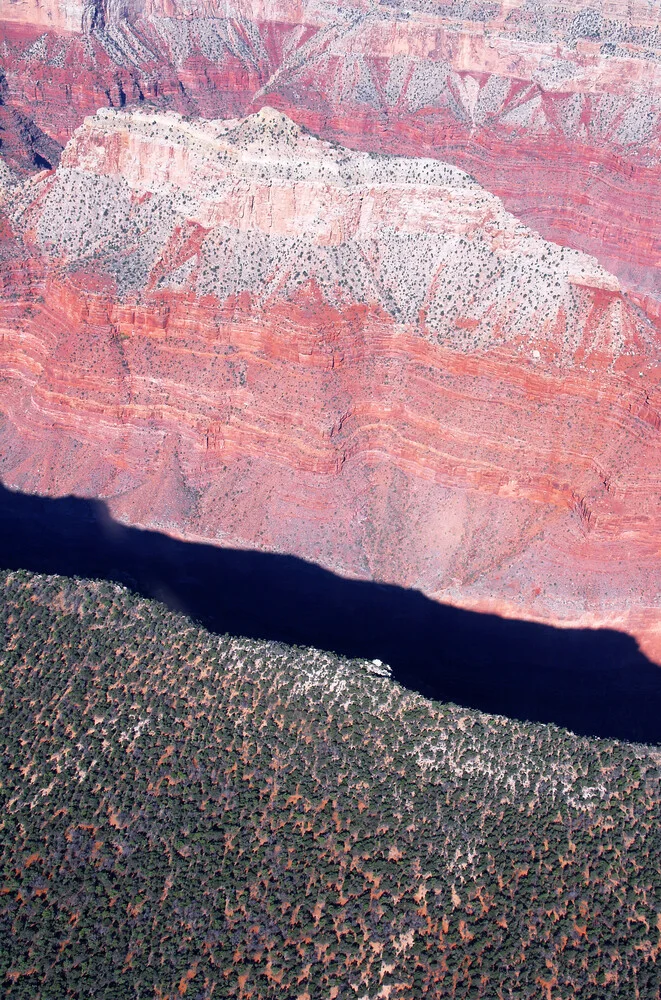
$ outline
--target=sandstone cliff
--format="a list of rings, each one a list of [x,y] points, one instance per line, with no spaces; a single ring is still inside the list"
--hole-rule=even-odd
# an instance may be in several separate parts
[[[488,189],[500,195],[510,211],[547,237],[597,256],[652,316],[658,317],[661,303],[659,216],[660,167],[659,142],[661,29],[658,9],[644,1],[601,3],[599,12],[580,0],[482,4],[349,0],[339,4],[316,0],[245,2],[241,0],[135,0],[129,3],[100,0],[37,3],[32,0],[1,0],[4,75],[0,80],[1,148],[21,170],[56,163],[58,151],[85,117],[101,107],[146,103],[212,118],[244,115],[268,103],[317,133],[366,150],[434,156],[468,170]]]
[[[20,183],[7,171],[0,178],[3,191],[0,474],[6,484],[32,491],[105,497],[117,518],[187,536],[294,553],[346,574],[397,582],[459,604],[568,624],[610,624],[633,632],[649,654],[661,660],[659,591],[660,402],[656,328],[595,259],[540,239],[465,172],[436,160],[368,155],[317,138],[278,112],[267,108],[242,120],[191,120],[172,113],[105,110],[83,122],[64,151],[59,168]]]

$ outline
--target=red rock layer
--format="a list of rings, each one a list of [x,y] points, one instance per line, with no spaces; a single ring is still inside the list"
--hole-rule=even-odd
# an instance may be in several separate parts
[[[268,102],[319,133],[358,148],[436,156],[473,172],[483,185],[501,196],[509,210],[546,236],[596,255],[655,317],[661,301],[659,216],[661,168],[659,149],[660,89],[658,18],[646,3],[602,5],[600,13],[576,5],[489,5],[469,18],[451,3],[441,9],[425,3],[374,7],[363,3],[332,5],[268,3],[247,7],[238,1],[233,5],[204,4],[195,14],[175,3],[133,4],[131,18],[114,22],[105,5],[67,5],[0,4],[4,42],[5,103],[63,145],[84,116],[105,105],[120,106],[147,100],[191,114],[218,117],[244,114]],[[33,156],[14,155],[15,164],[27,169]]]
[[[543,364],[504,347],[473,353],[449,350],[388,316],[376,302],[331,308],[312,280],[287,300],[271,299],[266,307],[247,292],[224,301],[187,292],[145,291],[123,302],[110,276],[55,266],[40,254],[27,229],[21,237],[5,226],[6,265],[2,270],[5,292],[0,305],[2,423],[0,430],[2,481],[23,490],[104,497],[115,517],[189,537],[295,553],[347,575],[392,581],[465,606],[568,624],[611,625],[634,633],[647,653],[661,663],[661,610],[658,591],[661,476],[661,372],[649,357],[621,354],[614,365],[596,357],[590,366]],[[603,292],[593,289],[594,311]]]

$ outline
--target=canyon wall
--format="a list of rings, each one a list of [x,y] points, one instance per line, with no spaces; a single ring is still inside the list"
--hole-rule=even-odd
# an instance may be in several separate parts
[[[67,0],[63,3],[58,0],[4,0],[0,6],[0,17],[3,21],[21,24],[59,32],[82,32],[84,27],[85,4],[79,0]]]
[[[0,81],[1,150],[12,166],[23,171],[56,164],[58,151],[85,117],[102,107],[145,103],[209,118],[242,116],[269,103],[318,134],[364,150],[433,156],[467,170],[504,201],[506,207],[543,236],[596,255],[651,316],[658,318],[661,304],[659,215],[660,205],[659,113],[661,35],[659,10],[648,3],[602,3],[598,12],[586,3],[400,3],[264,0],[260,5],[233,0],[174,2],[19,3],[2,0],[3,77]]]
[[[5,484],[28,491],[103,497],[117,519],[187,537],[297,554],[346,575],[392,581],[463,606],[566,624],[606,624],[632,632],[649,655],[661,662],[660,572],[661,418],[657,328],[611,273],[585,253],[547,242],[507,212],[501,201],[452,164],[351,151],[311,134],[277,111],[265,108],[243,119],[192,120],[172,112],[104,110],[85,120],[70,140],[57,167],[21,181],[7,169],[2,174],[0,340],[0,474]]]

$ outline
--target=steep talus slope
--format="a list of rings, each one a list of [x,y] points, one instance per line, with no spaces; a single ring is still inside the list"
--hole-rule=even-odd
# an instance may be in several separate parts
[[[22,185],[5,176],[5,294],[0,307],[2,334],[2,478],[19,489],[106,497],[115,517],[193,537],[295,553],[343,573],[399,583],[455,603],[558,622],[614,625],[633,632],[651,656],[659,658],[659,394],[655,328],[594,258],[543,241],[504,210],[501,202],[458,169],[435,161],[358,154],[313,137],[278,112],[266,109],[243,120],[189,120],[174,114],[104,111],[86,121],[67,146],[57,172],[46,171]]]
[[[155,2],[19,3],[1,0],[4,76],[0,90],[3,149],[22,170],[54,162],[55,148],[45,153],[43,133],[63,146],[85,116],[106,105],[120,107],[145,101],[212,118],[245,114],[268,102],[320,134],[363,149],[436,156],[473,172],[483,185],[503,197],[507,208],[545,236],[596,255],[656,318],[661,296],[657,265],[661,252],[658,230],[660,177],[659,137],[661,36],[658,11],[647,2],[601,4],[598,11],[581,2],[470,3],[388,2],[326,2],[202,3]]]

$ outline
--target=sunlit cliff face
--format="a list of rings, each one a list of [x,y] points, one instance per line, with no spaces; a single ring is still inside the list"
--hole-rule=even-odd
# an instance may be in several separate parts
[[[173,2],[37,3],[0,2],[3,37],[3,102],[0,108],[4,158],[23,172],[57,162],[58,152],[86,116],[105,106],[154,106],[212,119],[244,116],[269,103],[318,134],[367,150],[432,156],[473,173],[484,187],[503,198],[506,208],[545,237],[594,255],[651,316],[659,318],[661,299],[659,217],[661,39],[656,9],[647,2],[602,4],[541,2],[474,4],[331,2]]]
[[[244,119],[199,120],[153,111],[103,111],[83,123],[63,152],[59,168],[22,183],[3,173],[2,426],[2,479],[13,487],[59,495],[69,492],[106,498],[115,517],[188,537],[294,553],[346,574],[401,583],[454,603],[563,623],[606,623],[631,630],[657,656],[659,406],[655,328],[595,258],[546,242],[506,211],[500,200],[459,169],[435,160],[367,155],[318,139],[278,112],[267,108]]]

